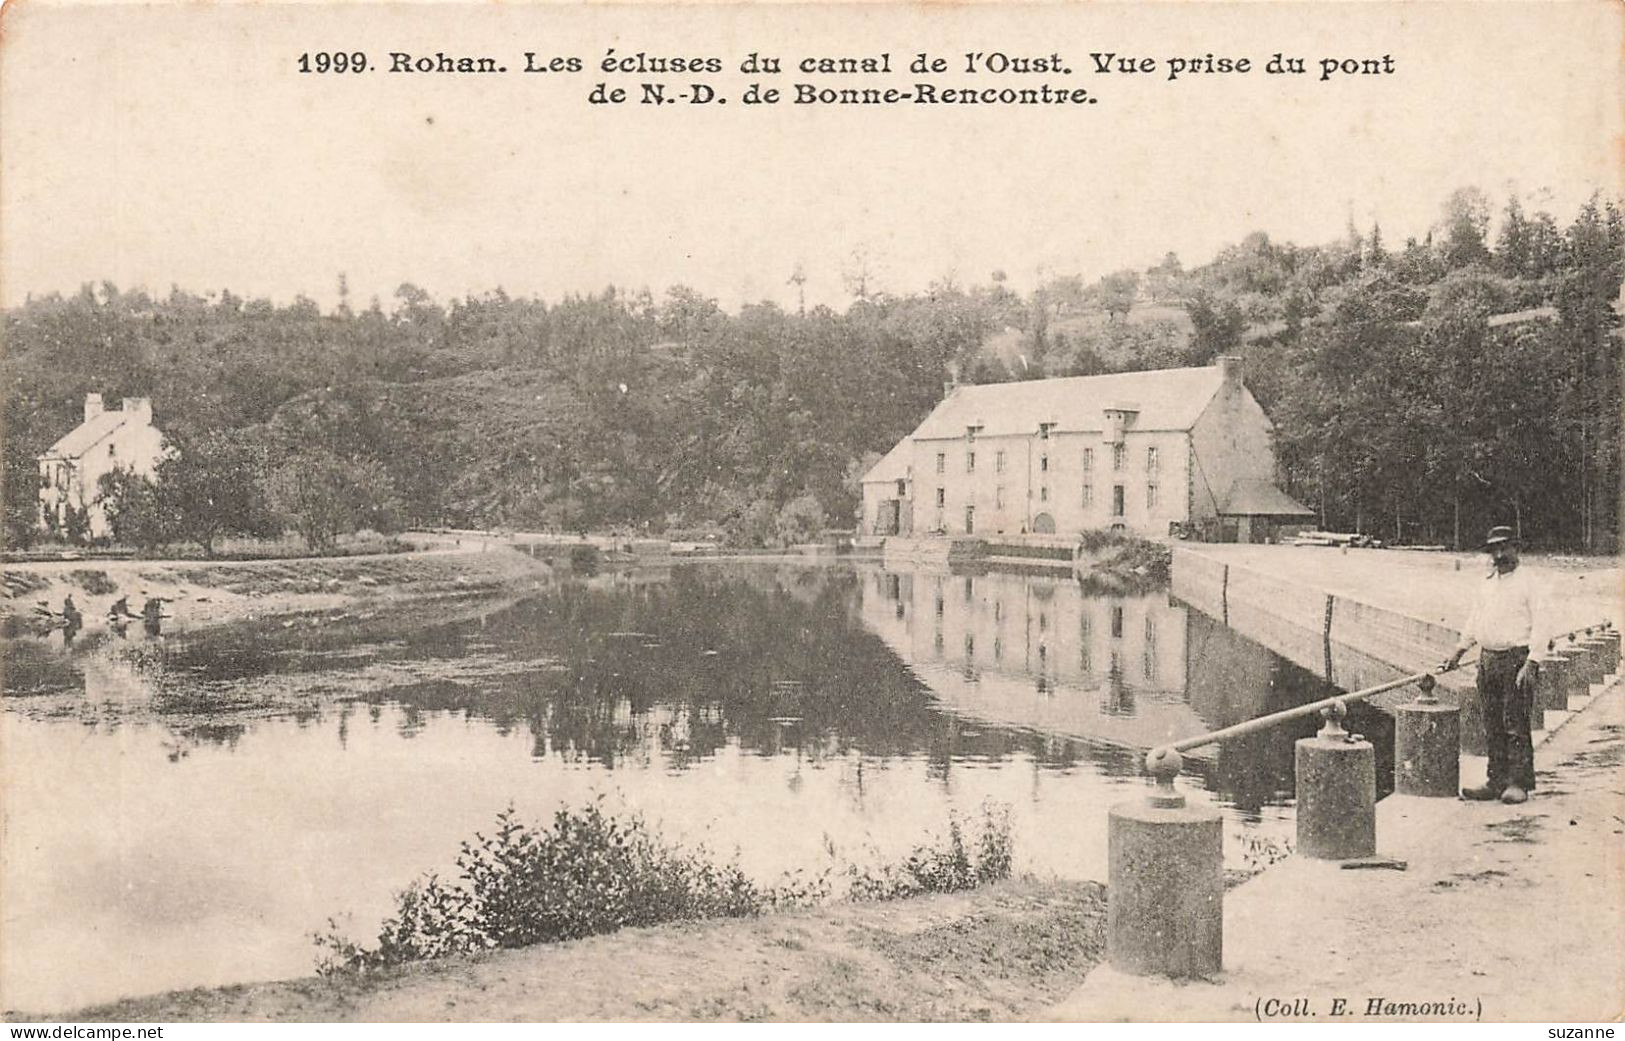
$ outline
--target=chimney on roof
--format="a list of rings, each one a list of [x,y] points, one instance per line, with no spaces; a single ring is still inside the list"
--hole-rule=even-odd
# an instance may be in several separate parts
[[[1230,355],[1222,355],[1215,360],[1221,374],[1223,384],[1226,389],[1240,389],[1244,383],[1244,373],[1242,357]]]
[[[152,411],[150,398],[145,397],[123,398],[122,409],[125,413],[130,414],[139,422],[150,425],[152,416]]]
[[[84,422],[89,422],[102,414],[104,410],[102,395],[98,393],[86,393],[84,404]]]

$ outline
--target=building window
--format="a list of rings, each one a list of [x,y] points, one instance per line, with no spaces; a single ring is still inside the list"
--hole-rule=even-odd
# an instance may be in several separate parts
[[[974,452],[966,452],[966,460],[965,469],[967,473],[971,473],[975,472],[976,456]]]
[[[1125,517],[1125,489],[1123,485],[1119,484],[1113,486],[1112,503],[1112,517]]]
[[[1005,487],[1001,485],[996,487],[995,494],[995,502],[996,508],[1003,508],[1005,505]]]
[[[1157,473],[1159,468],[1158,451],[1156,447],[1148,447],[1146,451],[1146,469],[1148,473]]]
[[[1121,638],[1123,634],[1124,610],[1122,606],[1115,605],[1110,608],[1111,634],[1112,638]]]
[[[1048,472],[1049,468],[1049,457],[1046,455],[1040,455],[1040,472]]]
[[[935,502],[936,506],[941,507],[945,506],[945,488],[939,487],[936,490]]]
[[[906,479],[898,479],[896,482],[896,494],[899,499],[906,498]]]
[[[114,457],[116,450],[116,444],[109,444],[108,449],[108,457]]]
[[[1092,472],[1094,463],[1094,452],[1092,448],[1086,448],[1083,450],[1082,463],[1082,467],[1085,472]]]
[[[1091,483],[1085,483],[1082,487],[1082,506],[1087,507],[1092,506],[1093,498],[1093,487]]]
[[[996,473],[1003,474],[1006,470],[1007,460],[1006,451],[1001,449],[996,452],[995,461],[995,467]]]
[[[1040,502],[1048,502],[1049,498],[1049,490],[1047,486],[1040,487]]]
[[[1148,483],[1146,491],[1146,501],[1147,509],[1151,510],[1156,508],[1158,504],[1158,485],[1155,483]]]
[[[936,454],[936,473],[941,474],[945,474],[945,453],[940,452]]]
[[[1124,469],[1126,458],[1126,446],[1122,444],[1113,445],[1113,470],[1120,471]]]
[[[1038,427],[1040,440],[1048,440],[1052,430],[1056,424],[1053,422],[1041,422]]]

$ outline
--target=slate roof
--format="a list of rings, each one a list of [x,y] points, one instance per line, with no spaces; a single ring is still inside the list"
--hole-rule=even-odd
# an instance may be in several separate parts
[[[884,482],[892,482],[909,477],[910,438],[905,437],[878,461],[863,477],[861,483]]]
[[[1116,407],[1136,407],[1137,413],[1127,428],[1132,431],[1154,430],[1171,431],[1189,430],[1221,386],[1222,376],[1218,366],[1210,366],[1024,381],[958,387],[945,398],[912,435],[916,439],[964,437],[968,426],[979,426],[979,436],[1034,434],[1040,422],[1055,422],[1055,432],[1101,431],[1104,423],[1103,410]]]
[[[1306,508],[1266,480],[1240,479],[1233,484],[1218,511],[1222,515],[1239,516],[1313,516],[1313,511]]]
[[[120,409],[105,411],[80,425],[53,444],[44,455],[71,458],[81,458],[88,450],[107,437],[134,416]]]

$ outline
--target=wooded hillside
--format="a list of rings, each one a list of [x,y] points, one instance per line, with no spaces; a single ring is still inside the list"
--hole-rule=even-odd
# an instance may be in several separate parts
[[[335,521],[542,528],[718,528],[747,543],[851,524],[861,471],[926,415],[952,374],[973,382],[1209,363],[1220,352],[1245,356],[1249,382],[1275,421],[1286,487],[1334,528],[1359,528],[1404,542],[1468,542],[1489,523],[1517,523],[1538,544],[1611,550],[1616,535],[1619,476],[1619,299],[1625,272],[1625,218],[1616,202],[1596,198],[1567,227],[1512,200],[1496,213],[1478,191],[1455,193],[1429,236],[1392,246],[1377,228],[1353,230],[1337,243],[1300,247],[1253,234],[1195,269],[1171,255],[1147,271],[1053,279],[1023,297],[996,276],[987,284],[895,297],[863,284],[844,313],[821,307],[795,314],[768,303],[726,313],[701,291],[677,286],[660,296],[614,288],[549,304],[501,292],[442,303],[405,284],[386,307],[320,309],[306,298],[282,306],[229,293],[150,292],[88,285],[72,297],[36,297],[6,313],[5,463],[8,543],[24,542],[34,519],[35,455],[77,424],[85,392],[152,397],[157,423],[192,460],[225,443],[265,483],[265,503],[244,505],[243,527],[292,526],[301,499],[269,476],[330,473],[335,486],[362,485],[376,508]]]

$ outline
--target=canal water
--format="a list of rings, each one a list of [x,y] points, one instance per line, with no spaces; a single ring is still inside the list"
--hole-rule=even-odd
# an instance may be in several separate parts
[[[0,997],[6,1008],[45,1011],[157,990],[307,975],[330,916],[351,938],[369,940],[397,891],[428,870],[451,874],[458,847],[510,805],[528,822],[598,798],[612,809],[640,812],[666,836],[734,860],[763,883],[796,869],[894,859],[990,804],[1009,809],[1018,871],[1104,879],[1107,807],[1144,789],[1138,766],[1146,747],[1334,693],[1323,681],[1159,592],[1127,594],[1087,589],[1071,576],[906,573],[858,567],[698,564],[565,581],[523,602],[353,623],[264,625],[65,650],[23,640],[9,645],[1,730],[6,766]],[[1291,838],[1292,742],[1315,728],[1308,720],[1194,756],[1184,782],[1224,808],[1231,867]],[[1378,778],[1391,777],[1391,722],[1362,707],[1352,725],[1378,744]]]

